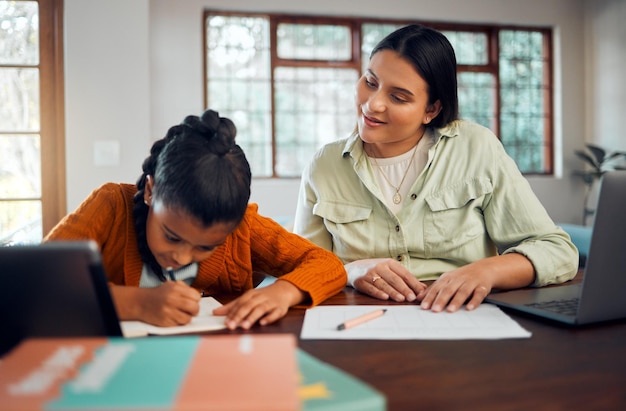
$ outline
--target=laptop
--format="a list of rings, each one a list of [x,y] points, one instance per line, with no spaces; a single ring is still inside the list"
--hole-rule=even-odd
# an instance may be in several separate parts
[[[26,337],[122,336],[119,320],[110,293],[97,245],[92,241],[65,241],[22,246],[0,247],[0,312],[2,316],[0,336],[0,357],[11,349]]]
[[[582,283],[498,292],[490,294],[484,301],[503,307],[571,325],[581,325],[626,318],[626,169],[606,172],[601,179],[590,247]]]

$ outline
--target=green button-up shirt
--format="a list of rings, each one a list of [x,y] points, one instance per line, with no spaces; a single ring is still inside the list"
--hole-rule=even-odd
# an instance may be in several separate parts
[[[428,153],[428,161],[395,215],[386,207],[382,193],[357,135],[325,145],[315,156],[303,173],[294,224],[294,231],[336,254],[345,264],[357,260],[375,258],[395,258],[407,267],[418,279],[425,280],[435,279],[442,273],[489,256],[514,252],[524,255],[533,263],[536,273],[535,286],[567,281],[577,273],[579,253],[567,234],[553,222],[512,159],[506,154],[501,143],[489,129],[460,119],[441,129],[432,130],[430,136],[436,140]]]

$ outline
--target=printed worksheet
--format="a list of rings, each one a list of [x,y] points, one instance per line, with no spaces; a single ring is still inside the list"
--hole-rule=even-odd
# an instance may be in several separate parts
[[[305,339],[360,339],[383,340],[405,340],[412,339],[435,340],[530,338],[531,334],[495,305],[484,303],[471,312],[463,308],[454,313],[443,312],[435,313],[429,310],[423,310],[417,305],[389,305],[319,306],[306,310],[300,338]],[[387,310],[384,314],[346,329],[337,329],[342,324],[380,309]]]

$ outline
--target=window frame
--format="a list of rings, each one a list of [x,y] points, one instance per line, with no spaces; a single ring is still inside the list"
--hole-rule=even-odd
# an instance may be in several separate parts
[[[64,4],[63,0],[38,0],[40,7],[40,74],[41,112],[41,127],[40,134],[41,138],[42,202],[42,232],[44,236],[56,225],[67,212],[66,197],[65,143],[64,67],[63,62],[64,51],[63,40],[64,36],[63,27],[64,22],[63,17]]]
[[[272,112],[271,129],[272,172],[270,176],[255,177],[260,179],[275,178],[291,179],[300,177],[282,176],[277,175],[276,166],[277,151],[275,133],[275,121],[274,70],[278,67],[305,67],[352,68],[362,75],[361,36],[361,26],[366,23],[375,24],[392,24],[396,25],[421,24],[439,31],[462,31],[486,34],[488,51],[487,64],[480,65],[457,64],[457,73],[488,73],[494,77],[494,125],[490,127],[496,136],[501,140],[501,88],[499,68],[499,32],[508,30],[540,32],[543,40],[543,77],[542,82],[547,91],[543,93],[544,107],[543,113],[544,121],[543,141],[544,153],[544,172],[524,172],[525,176],[538,175],[554,175],[555,150],[554,143],[554,85],[553,70],[554,66],[553,55],[553,31],[551,27],[460,23],[431,21],[416,19],[391,19],[359,17],[321,16],[231,11],[205,9],[203,13],[203,69],[204,76],[203,95],[205,107],[208,107],[207,48],[207,19],[209,15],[264,17],[269,20],[270,33],[270,75],[271,81],[270,104]],[[281,23],[346,25],[352,29],[352,60],[346,61],[295,60],[282,59],[277,56],[277,27]]]

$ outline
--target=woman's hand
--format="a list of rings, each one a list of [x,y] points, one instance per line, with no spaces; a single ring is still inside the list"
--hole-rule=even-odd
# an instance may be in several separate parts
[[[479,306],[486,296],[491,292],[492,286],[488,276],[483,272],[476,272],[469,266],[466,266],[444,273],[426,289],[416,296],[421,303],[421,308],[435,312],[439,312],[445,310],[449,312],[455,312],[465,303],[467,310],[472,310]]]
[[[158,326],[174,326],[188,324],[199,311],[199,303],[201,296],[199,292],[180,281],[168,281],[157,287],[151,288],[146,288],[122,286],[111,286],[111,291],[120,319],[125,320],[138,320]]]
[[[382,258],[380,259],[372,259],[358,260],[345,265],[349,280],[353,284],[354,288],[373,297],[383,300],[391,299],[398,302],[408,301],[412,302],[426,289],[426,285],[415,278],[402,264],[395,260],[390,258]]]
[[[445,310],[449,312],[455,312],[465,304],[467,310],[472,310],[478,307],[493,288],[504,289],[510,289],[528,286],[534,279],[535,275],[532,263],[523,255],[516,253],[502,255],[486,258],[444,273],[426,289],[417,295],[423,309],[429,309],[436,313]]]
[[[226,316],[225,323],[228,328],[232,330],[240,327],[246,330],[251,328],[254,323],[258,321],[260,325],[267,325],[283,317],[291,306],[301,303],[307,295],[294,285],[285,280],[279,280],[268,286],[258,289],[253,289],[246,292],[238,298],[214,310],[212,314],[220,316]]]

